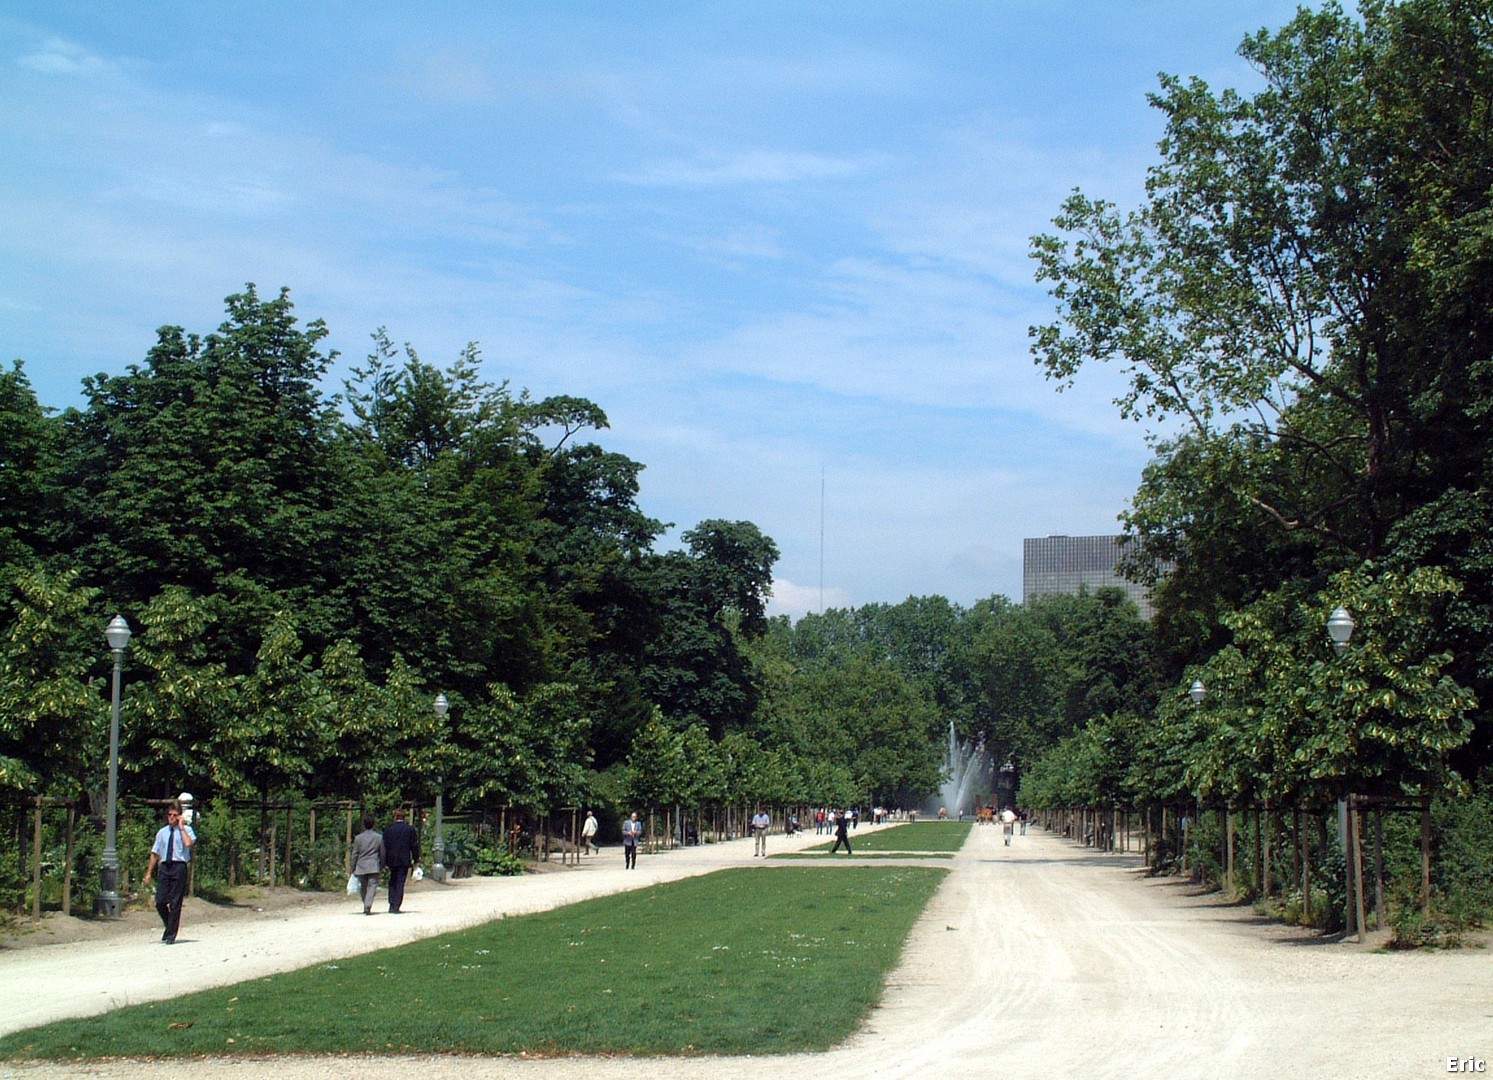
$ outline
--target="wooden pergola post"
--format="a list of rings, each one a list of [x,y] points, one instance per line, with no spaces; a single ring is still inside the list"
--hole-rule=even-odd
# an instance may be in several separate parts
[[[1308,823],[1303,818],[1303,812],[1298,807],[1295,811],[1297,839],[1300,860],[1301,884],[1303,899],[1303,918],[1307,925],[1312,925],[1312,903],[1310,861],[1310,846],[1306,827]]]
[[[1263,828],[1257,817],[1257,849],[1260,853],[1260,861],[1261,871],[1259,876],[1262,894],[1267,901],[1271,893],[1271,837],[1273,821],[1269,800],[1265,799],[1263,807]]]
[[[1232,809],[1226,808],[1224,813],[1225,831],[1225,890],[1232,896],[1234,889],[1234,815]]]
[[[76,807],[69,804],[67,811],[66,842],[66,850],[63,891],[62,912],[64,916],[71,916],[71,893],[72,889],[75,851],[75,829],[77,813]]]
[[[42,836],[42,817],[43,797],[37,796],[35,800],[34,815],[34,838],[32,855],[33,869],[33,881],[32,918],[39,921],[41,917],[41,858]]]
[[[1421,887],[1422,913],[1424,918],[1429,920],[1431,916],[1431,864],[1430,859],[1431,837],[1430,797],[1424,797],[1421,812],[1421,842],[1422,864]]]

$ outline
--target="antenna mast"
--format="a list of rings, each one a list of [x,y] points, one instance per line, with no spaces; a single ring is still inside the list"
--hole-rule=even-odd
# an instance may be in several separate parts
[[[821,503],[820,526],[820,552],[819,611],[822,616],[824,609],[824,562],[825,540],[825,469],[822,463],[821,468]]]

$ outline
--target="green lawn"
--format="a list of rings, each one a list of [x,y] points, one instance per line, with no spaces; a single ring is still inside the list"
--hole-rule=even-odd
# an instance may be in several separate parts
[[[849,837],[854,854],[891,852],[916,854],[942,852],[955,853],[962,847],[974,825],[970,822],[932,822],[907,823],[864,833],[852,831]],[[816,845],[804,850],[811,853],[828,852],[835,842],[831,839],[820,845]]]
[[[857,848],[853,856],[855,860],[876,859],[906,859],[910,858],[929,859],[953,859],[954,853],[948,852],[902,851],[878,851],[862,852]],[[769,856],[768,858],[786,860],[816,860],[822,862],[828,857],[838,861],[846,857],[842,851],[831,855],[827,848],[809,849],[798,852],[787,852]]]
[[[606,1054],[775,1053],[827,1049],[855,1031],[878,999],[910,928],[947,871],[940,868],[865,865],[832,872],[806,867],[739,868],[504,921],[383,951],[81,1020],[63,1021],[0,1038],[0,1059],[340,1052]]]

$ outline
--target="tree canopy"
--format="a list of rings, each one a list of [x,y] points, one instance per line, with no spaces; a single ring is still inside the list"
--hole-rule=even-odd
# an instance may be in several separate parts
[[[1493,309],[1488,303],[1493,171],[1488,118],[1493,107],[1493,8],[1460,0],[1367,0],[1355,18],[1333,2],[1245,39],[1240,50],[1264,84],[1250,96],[1167,75],[1151,101],[1167,122],[1141,207],[1128,211],[1076,191],[1061,208],[1056,233],[1034,238],[1033,256],[1058,308],[1054,323],[1032,328],[1033,355],[1049,377],[1066,386],[1092,363],[1123,364],[1129,387],[1116,403],[1122,414],[1152,423],[1157,450],[1126,520],[1150,561],[1172,569],[1156,581],[1157,629],[1170,676],[1211,675],[1206,729],[1175,696],[1160,717],[1161,738],[1191,750],[1171,778],[1194,789],[1239,794],[1259,783],[1295,790],[1432,789],[1486,768],[1492,732],[1475,703],[1491,691],[1487,631],[1493,591],[1485,550]],[[1323,656],[1325,613],[1342,604],[1361,616],[1356,645],[1342,662]]]

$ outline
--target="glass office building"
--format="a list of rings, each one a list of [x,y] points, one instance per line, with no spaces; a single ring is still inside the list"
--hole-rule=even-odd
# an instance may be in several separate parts
[[[1118,571],[1125,541],[1123,536],[1108,535],[1104,536],[1053,536],[1023,539],[1023,603],[1050,594],[1078,594],[1082,588],[1091,593],[1102,587],[1111,586],[1120,588],[1137,604],[1143,617],[1149,619],[1153,613],[1148,590],[1145,586],[1125,580]]]

